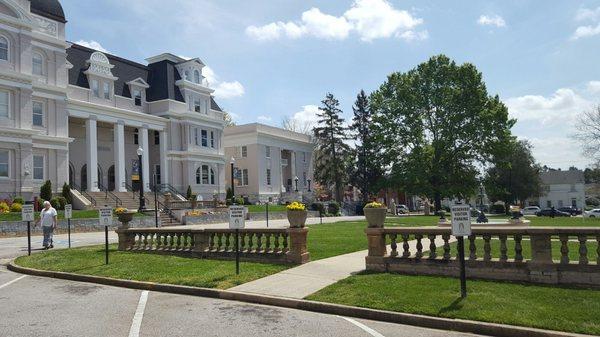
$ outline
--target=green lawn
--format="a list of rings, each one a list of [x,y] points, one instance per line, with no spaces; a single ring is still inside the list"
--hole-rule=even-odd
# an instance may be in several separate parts
[[[260,278],[282,271],[289,267],[280,265],[242,262],[240,266],[240,276],[235,274],[235,261],[210,260],[134,252],[120,252],[116,250],[116,245],[110,245],[110,265],[104,265],[104,246],[98,246],[50,251],[35,254],[18,258],[15,262],[21,266],[44,270],[49,270],[110,277],[114,278],[212,288],[225,289]]]
[[[573,332],[592,334],[600,334],[600,291],[484,281],[469,280],[467,284],[468,290],[468,298],[460,300],[460,288],[458,279],[438,277],[364,273],[350,277],[309,296],[307,299],[340,304],[424,315],[474,320]]]
[[[98,218],[99,216],[98,210],[72,210],[72,219],[89,219]],[[21,221],[22,217],[21,212],[12,212],[10,213],[4,213],[0,214],[0,221]],[[58,211],[58,219],[64,219],[64,211]],[[133,216],[147,216],[141,213],[137,213]],[[35,212],[35,218],[38,219],[39,217],[39,212]]]
[[[247,205],[248,211],[250,213],[265,213],[266,211],[266,205]],[[269,205],[269,212],[283,212],[287,210],[285,205]]]

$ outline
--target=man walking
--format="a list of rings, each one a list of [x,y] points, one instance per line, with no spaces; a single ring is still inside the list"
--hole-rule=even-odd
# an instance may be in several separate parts
[[[43,245],[44,249],[54,248],[53,243],[53,233],[57,226],[57,212],[51,205],[50,201],[44,201],[43,205],[44,207],[41,212],[40,217],[36,222],[36,226],[41,222],[43,233]]]

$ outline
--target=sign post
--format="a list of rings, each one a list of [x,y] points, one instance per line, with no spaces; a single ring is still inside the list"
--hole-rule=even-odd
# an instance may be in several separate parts
[[[26,204],[22,206],[22,221],[27,222],[28,247],[28,254],[30,257],[31,253],[31,222],[34,221],[34,205],[32,204]]]
[[[71,227],[72,209],[72,205],[70,204],[66,204],[68,205],[65,205],[64,213],[64,217],[67,221],[68,227],[68,248],[71,248]]]
[[[240,257],[239,244],[239,229],[245,228],[245,212],[246,208],[243,206],[233,205],[229,207],[229,229],[235,229],[235,239],[236,261],[236,275],[239,275],[239,261]]]
[[[112,223],[112,208],[105,206],[106,207],[100,209],[99,212],[99,216],[100,224],[105,226],[105,263],[108,264],[109,262],[109,255],[108,244],[109,246],[108,237],[108,228]]]
[[[266,226],[268,229],[269,225],[269,203],[267,200],[266,205]]]
[[[470,205],[456,205],[451,207],[452,223],[452,235],[458,238],[458,248],[460,264],[461,298],[466,298],[467,294],[466,281],[465,256],[464,247],[464,236],[471,236],[471,230]]]

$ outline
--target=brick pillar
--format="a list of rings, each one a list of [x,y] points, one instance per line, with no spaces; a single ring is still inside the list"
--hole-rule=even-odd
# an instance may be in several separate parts
[[[118,250],[120,251],[124,251],[132,247],[135,243],[135,234],[130,232],[126,230],[123,230],[117,229],[116,232],[118,235]]]
[[[288,230],[290,243],[290,249],[287,254],[287,260],[293,263],[302,264],[306,263],[310,261],[310,255],[307,249],[307,242],[308,228],[290,228],[286,230]]]
[[[539,283],[558,284],[558,276],[557,267],[553,263],[551,245],[551,235],[541,233],[539,234],[533,234],[530,236],[531,242],[531,247],[532,259],[528,262],[529,270],[529,281]]]
[[[385,236],[383,228],[366,228],[365,231],[368,241],[368,256],[365,256],[366,270],[382,272],[387,272],[387,267],[385,262],[385,258],[387,255],[387,250],[385,242]]]
[[[209,237],[208,233],[207,233],[203,231],[199,232],[195,232],[193,233],[194,239],[194,246],[192,252],[194,254],[196,254],[203,255],[206,249],[208,249],[209,245]]]

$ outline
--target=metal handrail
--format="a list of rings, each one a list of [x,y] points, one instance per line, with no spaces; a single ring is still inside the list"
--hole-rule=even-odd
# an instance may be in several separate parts
[[[161,213],[166,213],[169,217],[169,223],[173,223],[173,219],[175,218],[174,214],[171,209],[167,208],[165,204],[163,204],[160,200],[156,199],[156,201],[161,210]]]
[[[158,186],[159,188],[159,190],[165,190],[171,193],[171,194],[183,196],[183,194],[181,193],[175,188],[171,185],[167,183],[163,184],[157,184],[152,187],[156,188],[155,186]]]
[[[82,190],[77,184],[73,183],[72,186],[91,202],[92,205],[96,207],[97,206],[97,202],[92,196],[87,193],[87,191]]]
[[[99,188],[100,190],[105,192],[105,199],[108,199],[109,197],[115,201],[115,207],[118,207],[123,205],[122,200],[107,188],[105,187],[100,183],[99,184]]]
[[[133,199],[139,199],[139,196],[137,196],[136,198],[136,192],[133,188],[132,186],[127,183],[126,184],[126,189],[130,190],[132,193],[132,194]],[[144,196],[144,200],[147,206],[149,203],[149,201],[146,196]],[[137,194],[139,195],[139,193]]]

